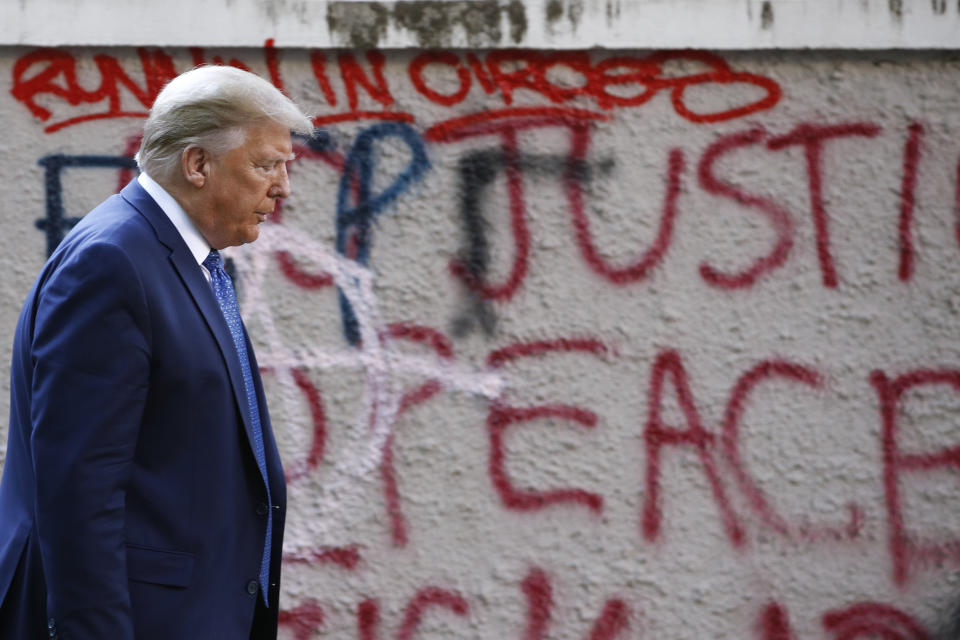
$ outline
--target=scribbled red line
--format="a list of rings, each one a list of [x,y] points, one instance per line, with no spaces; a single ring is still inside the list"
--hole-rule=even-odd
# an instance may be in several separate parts
[[[311,418],[312,430],[312,443],[305,462],[300,468],[291,470],[286,481],[291,482],[305,475],[318,467],[324,456],[327,429],[326,422],[325,407],[319,390],[309,378],[306,372],[300,369],[292,369],[291,374],[297,387],[307,400]]]
[[[279,610],[278,615],[278,626],[291,629],[293,633],[294,640],[309,640],[322,626],[325,620],[325,615],[322,609],[316,601],[310,600],[290,610]]]
[[[626,603],[619,599],[608,600],[600,617],[593,627],[589,636],[588,640],[613,640],[630,627],[629,621],[630,611]]]
[[[918,543],[911,550],[911,556],[914,561],[936,569],[942,569],[943,565],[946,560],[957,561],[960,557],[960,540],[954,540],[952,541],[942,542],[931,544],[926,544]]]
[[[661,453],[664,446],[692,446],[699,457],[721,515],[725,530],[733,546],[740,548],[746,544],[744,530],[727,496],[711,451],[714,444],[714,436],[705,430],[694,402],[687,375],[679,354],[671,349],[658,354],[653,366],[648,397],[649,412],[643,435],[647,453],[646,496],[642,512],[641,527],[644,538],[653,543],[659,536],[662,518],[662,504],[660,478]],[[687,425],[687,429],[679,429],[664,425],[660,417],[664,382],[667,375],[671,378],[678,403]]]
[[[767,97],[750,104],[720,112],[701,114],[692,111],[686,107],[683,98],[683,94],[688,87],[693,86],[693,82],[688,81],[673,89],[671,93],[671,98],[675,111],[682,117],[692,122],[699,123],[712,123],[734,119],[774,107],[780,100],[782,96],[782,91],[777,81],[761,76],[748,73],[732,73],[728,74],[707,74],[706,82],[713,82],[719,84],[728,84],[745,83],[752,84],[761,88],[767,92]]]
[[[934,454],[899,454],[897,459],[899,466],[912,470],[930,470],[934,468],[953,464],[960,465],[960,447],[953,447]]]
[[[868,122],[855,122],[836,125],[822,126],[802,122],[788,134],[769,140],[767,145],[770,150],[778,150],[793,145],[803,145],[807,168],[811,207],[815,226],[817,254],[822,273],[823,285],[828,288],[837,288],[838,279],[830,247],[829,220],[824,203],[822,165],[823,147],[826,141],[833,138],[854,136],[875,137],[881,130],[879,126]]]
[[[510,118],[548,118],[550,123],[564,123],[578,125],[585,121],[604,121],[612,119],[610,115],[589,110],[574,108],[543,106],[541,107],[518,107],[484,111],[453,118],[433,125],[423,134],[425,139],[432,142],[448,142],[475,135],[468,127],[488,122]]]
[[[379,603],[376,599],[366,599],[359,604],[356,612],[358,633],[360,640],[377,640],[380,620]]]
[[[559,116],[531,116],[527,117],[521,117],[497,119],[473,124],[461,130],[452,133],[446,138],[433,142],[444,143],[452,142],[474,137],[487,136],[503,136],[507,132],[515,133],[532,129],[540,129],[554,127],[564,127],[575,130],[582,127],[591,121],[580,120]]]
[[[785,607],[776,602],[771,602],[766,606],[757,622],[756,628],[761,640],[795,640],[789,624],[789,618]]]
[[[322,52],[314,50],[310,55],[310,62],[315,77],[327,102],[331,106],[336,106],[337,102],[337,98],[326,72],[326,57]]]
[[[442,384],[437,380],[429,380],[419,387],[404,394],[399,404],[398,414],[402,414],[415,406],[424,402],[432,397],[442,390]]]
[[[467,61],[478,80],[483,90],[487,95],[491,95],[496,90],[496,86],[493,81],[489,76],[482,62],[478,59],[474,53],[466,53]]]
[[[673,149],[669,151],[667,186],[659,230],[653,243],[634,263],[624,267],[612,267],[603,257],[593,241],[590,229],[590,223],[585,210],[582,180],[577,177],[577,167],[584,167],[589,141],[589,130],[581,125],[573,134],[573,147],[570,157],[570,167],[564,179],[565,187],[570,204],[577,245],[584,259],[592,270],[617,285],[624,285],[644,279],[648,274],[662,259],[670,244],[677,210],[676,204],[681,188],[681,179],[684,169],[684,158],[681,150]]]
[[[405,547],[408,542],[408,529],[406,520],[403,514],[394,460],[395,433],[391,432],[382,447],[380,470],[391,533],[392,544],[397,547]],[[386,333],[390,338],[407,340],[429,346],[443,359],[451,360],[454,356],[451,340],[441,332],[429,327],[408,323],[395,323],[388,325]],[[401,400],[397,413],[398,417],[418,404],[423,403],[443,389],[439,380],[429,380],[419,387],[404,394]]]
[[[381,112],[359,111],[346,113],[317,116],[313,119],[313,124],[318,127],[329,124],[359,121],[370,120],[395,121],[411,123],[415,122],[415,115],[405,112]]]
[[[710,52],[693,50],[683,51],[666,50],[652,53],[646,60],[656,65],[654,69],[658,75],[663,63],[674,59],[685,60],[694,60],[714,69],[712,71],[676,77],[659,77],[655,75],[643,82],[649,87],[647,93],[656,93],[667,88],[671,89],[671,101],[677,114],[691,122],[700,123],[713,123],[737,118],[770,108],[776,105],[782,97],[782,90],[779,84],[771,78],[747,72],[734,72],[724,58]],[[684,93],[687,88],[705,83],[726,84],[752,84],[764,90],[767,96],[751,103],[723,111],[711,113],[698,113],[688,109],[684,101]]]
[[[271,82],[276,88],[282,92],[286,93],[279,67],[279,52],[275,46],[275,40],[272,38],[267,38],[264,44],[264,56]]]
[[[432,328],[411,323],[391,323],[387,328],[389,336],[393,338],[407,339],[413,342],[429,346],[440,356],[445,359],[450,359],[454,357],[453,349],[451,340],[442,332]]]
[[[794,231],[792,219],[787,211],[769,199],[752,194],[717,177],[714,170],[715,163],[726,153],[762,142],[766,134],[760,127],[724,136],[712,143],[703,154],[698,165],[697,175],[701,187],[710,194],[727,198],[744,206],[759,210],[767,219],[777,234],[776,243],[767,255],[759,257],[747,268],[737,273],[723,273],[706,262],[700,263],[699,272],[705,281],[715,287],[726,289],[750,288],[759,278],[784,264],[792,248]]]
[[[324,272],[317,274],[307,272],[300,268],[292,254],[285,250],[278,250],[274,254],[282,274],[295,285],[308,290],[316,290],[334,285],[334,279],[331,274]],[[294,163],[305,159],[322,161],[342,173],[345,162],[344,156],[334,151],[317,151],[304,144],[294,143],[294,150],[296,157]],[[269,218],[270,224],[283,224],[283,199],[277,199],[274,212]],[[291,172],[297,164],[291,164]]]
[[[383,72],[386,58],[382,52],[378,50],[372,49],[367,51],[365,56],[373,74],[372,80],[367,75],[352,53],[346,52],[340,53],[337,57],[341,77],[351,112],[356,112],[359,102],[359,96],[357,90],[358,85],[362,86],[370,98],[381,104],[384,109],[389,108],[394,104],[394,100]]]
[[[550,504],[569,502],[580,504],[597,513],[603,510],[603,498],[598,494],[575,488],[546,491],[522,491],[515,488],[507,475],[505,461],[506,453],[503,444],[503,434],[511,424],[545,418],[563,418],[586,428],[593,428],[598,420],[594,412],[574,406],[557,404],[523,408],[510,407],[495,401],[488,412],[487,424],[490,447],[488,470],[492,481],[503,502],[508,508],[520,510],[538,510]],[[599,340],[588,338],[562,339],[513,344],[491,352],[487,358],[487,365],[492,368],[499,368],[505,363],[523,357],[536,356],[552,352],[585,352],[600,356],[608,352],[607,347]]]
[[[406,520],[402,510],[398,485],[394,462],[394,448],[395,434],[391,433],[385,441],[382,449],[380,469],[388,518],[390,523],[391,541],[395,547],[405,547],[408,543],[408,530]]]
[[[461,617],[467,616],[469,610],[469,606],[466,600],[456,593],[436,587],[426,587],[418,592],[410,602],[406,608],[403,621],[397,635],[397,640],[410,640],[414,635],[427,609],[433,607],[440,607],[448,609]]]
[[[911,616],[892,606],[873,602],[865,602],[852,605],[846,609],[828,611],[823,616],[822,623],[825,629],[834,632],[837,640],[851,640],[855,638],[868,637],[873,634],[881,638],[893,640],[928,640],[930,636],[925,628]]]
[[[921,123],[913,122],[909,127],[908,139],[904,148],[903,165],[903,175],[900,195],[901,203],[898,227],[900,246],[898,276],[901,281],[906,281],[910,279],[913,273],[914,263],[914,248],[912,234],[912,224],[915,205],[915,192],[918,167],[924,128]]]
[[[904,520],[900,505],[898,479],[896,471],[898,465],[895,434],[896,430],[896,416],[897,394],[892,383],[882,371],[876,370],[870,374],[870,381],[879,395],[882,424],[883,474],[889,529],[889,538],[888,543],[893,565],[894,583],[903,584],[907,581],[907,538],[904,529]]]
[[[937,466],[950,466],[960,470],[960,447],[947,448],[927,454],[902,454],[897,443],[897,417],[900,400],[905,393],[914,387],[925,385],[948,385],[960,393],[960,370],[926,369],[912,371],[891,380],[882,370],[874,370],[870,375],[870,382],[877,392],[880,405],[882,425],[883,475],[889,534],[888,544],[893,568],[893,579],[896,584],[903,585],[908,581],[908,571],[913,549],[907,533],[899,489],[899,475],[903,471],[929,470]]]
[[[303,271],[298,267],[294,258],[288,251],[280,250],[275,253],[276,259],[283,275],[294,284],[302,288],[310,290],[332,286],[334,282],[333,276],[326,272],[318,274],[314,274]]]
[[[124,112],[111,112],[99,114],[89,114],[73,118],[47,126],[44,130],[45,133],[52,133],[73,125],[85,122],[103,119],[132,117],[141,118],[147,118],[148,112]]]
[[[445,106],[452,106],[462,101],[469,92],[472,83],[470,72],[461,64],[458,56],[450,51],[444,51],[428,50],[418,55],[408,66],[407,71],[411,81],[417,91],[433,102]],[[456,91],[451,94],[443,94],[428,86],[423,76],[423,69],[430,64],[443,64],[454,68],[458,77],[459,85]]]
[[[502,137],[502,141],[510,214],[510,223],[514,246],[514,259],[506,282],[499,284],[489,284],[476,277],[462,261],[455,259],[448,264],[451,274],[460,279],[468,289],[479,294],[483,299],[501,301],[509,300],[516,293],[525,277],[529,267],[530,241],[530,233],[527,225],[522,170],[520,166],[516,129],[513,121],[507,121],[506,125],[496,129],[496,133]]]
[[[816,388],[822,387],[822,379],[816,371],[798,364],[777,360],[764,361],[753,367],[737,380],[727,404],[722,427],[721,450],[725,455],[733,470],[735,479],[753,510],[758,513],[762,521],[782,535],[788,535],[790,530],[786,520],[771,507],[764,493],[748,475],[739,451],[739,428],[749,395],[757,385],[765,380],[773,378],[784,378]]]
[[[551,584],[549,579],[544,571],[538,567],[532,567],[521,584],[521,589],[526,599],[527,605],[527,623],[522,640],[544,640],[550,622],[551,612],[553,605]]]
[[[358,547],[354,546],[341,547],[311,550],[294,554],[284,554],[282,562],[301,564],[317,562],[323,564],[334,564],[348,570],[356,569],[361,559]]]
[[[484,284],[477,287],[484,298],[495,300],[505,300],[512,297],[525,277],[529,266],[530,240],[530,233],[526,222],[522,172],[519,166],[519,149],[515,130],[504,131],[503,144],[512,233],[515,245],[515,260],[506,284],[500,287],[491,287]]]
[[[489,367],[498,368],[507,362],[518,358],[539,355],[552,352],[587,352],[599,356],[607,355],[609,348],[601,341],[591,338],[560,338],[558,339],[512,344],[492,352],[488,356],[486,362]]]
[[[506,454],[503,440],[505,431],[513,424],[532,421],[538,419],[561,418],[588,429],[594,428],[598,420],[597,415],[591,411],[570,405],[545,405],[523,408],[506,407],[494,404],[488,416],[488,426],[490,442],[489,472],[494,485],[506,508],[521,511],[536,511],[555,504],[572,503],[582,505],[597,514],[602,513],[604,498],[598,494],[577,488],[556,489],[543,491],[521,490],[515,488],[507,473],[505,462]]]

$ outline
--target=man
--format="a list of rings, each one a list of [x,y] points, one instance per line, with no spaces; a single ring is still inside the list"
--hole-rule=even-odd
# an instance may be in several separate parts
[[[0,639],[136,640],[275,638],[285,500],[284,479],[252,350],[237,312],[234,293],[216,250],[256,240],[259,225],[290,190],[285,163],[292,158],[290,131],[309,134],[312,124],[288,98],[258,76],[229,67],[199,67],[176,78],[165,87],[152,106],[137,159],[142,175],[84,217],[48,261],[26,300],[15,334],[7,456],[0,491]]]

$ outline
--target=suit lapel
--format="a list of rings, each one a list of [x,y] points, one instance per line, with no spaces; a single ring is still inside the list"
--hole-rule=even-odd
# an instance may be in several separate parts
[[[247,404],[247,397],[237,352],[230,332],[211,287],[204,277],[198,264],[174,225],[162,210],[134,178],[121,192],[121,196],[140,212],[155,229],[159,241],[171,250],[169,258],[174,268],[199,309],[207,325],[213,334],[223,357],[237,404],[252,453],[254,449],[254,437]]]

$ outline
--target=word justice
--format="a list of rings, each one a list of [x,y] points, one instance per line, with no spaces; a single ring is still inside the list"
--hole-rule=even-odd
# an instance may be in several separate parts
[[[597,177],[590,151],[596,121],[586,114],[557,113],[531,117],[516,117],[452,120],[429,128],[423,137],[436,145],[479,136],[498,137],[500,148],[462,160],[460,181],[464,195],[463,223],[468,231],[468,244],[460,252],[467,256],[489,256],[482,206],[498,175],[505,175],[509,217],[507,264],[495,270],[503,275],[494,280],[486,274],[490,265],[475,259],[451,261],[450,272],[483,300],[508,301],[521,289],[529,269],[532,247],[537,246],[529,226],[524,175],[549,173],[560,181],[567,203],[574,242],[587,268],[610,284],[624,286],[648,280],[655,268],[665,263],[680,217],[694,213],[683,203],[684,181],[694,181],[704,192],[758,218],[774,232],[767,249],[744,257],[750,264],[737,270],[724,270],[705,260],[699,267],[699,275],[708,285],[721,289],[749,289],[785,264],[793,249],[802,212],[790,211],[775,199],[731,182],[723,167],[734,154],[738,162],[748,155],[758,157],[792,147],[803,149],[806,181],[816,254],[812,261],[818,267],[823,288],[835,289],[843,282],[831,241],[830,216],[824,195],[830,179],[823,160],[832,145],[844,139],[867,139],[877,137],[882,128],[871,122],[847,122],[832,124],[797,123],[789,132],[776,135],[759,126],[719,136],[703,150],[688,179],[688,153],[679,147],[666,150],[664,186],[660,212],[639,212],[659,219],[653,239],[631,259],[616,263],[605,256],[591,229],[586,184]],[[913,278],[916,253],[914,238],[914,213],[924,128],[919,122],[908,126],[903,146],[902,182],[889,187],[898,192],[897,215],[890,237],[897,242],[896,278],[905,283]],[[565,155],[550,156],[526,154],[518,143],[518,132],[533,129],[568,130],[569,148]],[[947,231],[958,229],[956,241],[960,244],[960,218]],[[958,177],[956,212],[960,216],[960,181]]]

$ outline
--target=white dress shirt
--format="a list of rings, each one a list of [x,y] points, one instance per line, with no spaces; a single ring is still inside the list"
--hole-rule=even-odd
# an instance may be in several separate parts
[[[193,221],[178,202],[159,184],[143,171],[137,179],[139,183],[155,201],[177,230],[197,262],[208,283],[211,281],[210,272],[202,265],[212,249],[199,231]]]

